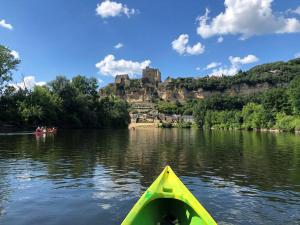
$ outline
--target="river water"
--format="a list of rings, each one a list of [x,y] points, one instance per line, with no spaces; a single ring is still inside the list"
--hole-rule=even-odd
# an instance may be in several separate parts
[[[202,131],[195,129],[141,129],[132,130],[106,130],[60,131],[56,135],[37,138],[33,134],[0,135],[0,225],[50,225],[70,224],[74,225],[99,224],[120,224],[128,212],[139,197],[159,174],[166,165],[170,165],[185,184],[219,224],[252,224],[273,224],[300,224],[300,135],[285,133],[281,134],[233,131]]]

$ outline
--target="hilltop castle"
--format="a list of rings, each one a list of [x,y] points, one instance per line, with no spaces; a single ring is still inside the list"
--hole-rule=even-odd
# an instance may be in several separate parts
[[[156,87],[158,87],[158,84],[161,83],[161,74],[159,70],[160,69],[149,68],[151,67],[145,67],[147,68],[143,69],[142,74],[141,84],[146,85],[152,85]],[[129,87],[130,85],[130,79],[128,74],[122,74],[120,75],[116,75],[115,80],[115,85],[117,89],[122,89],[122,87]]]
[[[158,89],[160,84],[162,83],[161,78],[161,73],[158,69],[147,67],[142,71],[142,79],[130,79],[129,74],[120,74],[115,76],[115,82],[110,84],[105,88],[100,90],[100,95],[105,95],[113,93],[121,98],[126,100],[131,103],[150,102],[154,98],[158,98]]]
[[[100,90],[100,96],[105,96],[113,94],[125,100],[132,105],[144,103],[148,105],[155,101],[159,100],[170,101],[185,101],[189,99],[204,98],[211,94],[210,92],[204,91],[201,88],[193,91],[188,90],[183,87],[181,83],[185,81],[176,82],[176,79],[169,76],[163,82],[161,79],[161,73],[159,69],[147,67],[142,70],[142,77],[139,79],[134,79],[130,78],[128,74],[119,74],[115,76],[115,82],[109,84],[105,87]],[[197,78],[177,78],[177,80],[186,79],[199,79]]]
[[[220,77],[191,77],[177,78],[167,77],[163,82],[161,79],[161,73],[158,69],[147,67],[142,70],[142,77],[139,79],[131,79],[128,74],[120,74],[115,76],[115,82],[108,85],[100,90],[100,96],[115,95],[125,100],[132,105],[144,103],[151,104],[158,101],[183,102],[190,100],[207,98],[216,94],[225,94],[230,96],[239,95],[249,95],[269,89],[272,85],[266,82],[258,83],[254,85],[250,85],[244,82],[232,85],[225,88],[215,88],[221,85],[224,78]]]

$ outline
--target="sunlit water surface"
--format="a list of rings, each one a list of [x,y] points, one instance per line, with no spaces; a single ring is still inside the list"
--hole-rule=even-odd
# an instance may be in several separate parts
[[[0,224],[9,225],[70,224],[74,225],[99,224],[120,224],[130,209],[139,197],[159,174],[166,165],[171,165],[173,169],[195,196],[211,214],[219,224],[260,224],[265,225],[300,224],[300,135],[229,131],[203,131],[191,129],[136,129],[138,130],[68,131],[60,131],[57,135],[38,138],[31,134],[0,135]]]

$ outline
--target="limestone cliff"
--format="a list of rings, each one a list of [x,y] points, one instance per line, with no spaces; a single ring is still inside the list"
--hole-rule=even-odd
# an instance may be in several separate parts
[[[161,75],[158,69],[147,68],[143,71],[143,75],[141,79],[131,79],[126,75],[122,75],[116,76],[116,80],[114,84],[111,84],[100,90],[100,95],[114,94],[126,100],[130,103],[149,102],[156,100],[173,101],[179,101],[183,102],[192,99],[200,99],[207,98],[216,94],[221,94],[233,96],[240,95],[249,95],[265,91],[271,88],[285,86],[296,76],[300,76],[300,59],[295,59],[287,62],[278,62],[257,66],[245,72],[240,71],[239,73],[234,76],[209,77],[195,78],[185,77],[187,78],[176,78],[176,79],[169,77],[163,82],[161,82]]]

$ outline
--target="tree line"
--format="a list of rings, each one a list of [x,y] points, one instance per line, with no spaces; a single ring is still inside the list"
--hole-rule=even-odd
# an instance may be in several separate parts
[[[157,101],[157,110],[162,113],[169,114],[194,115],[196,123],[200,128],[225,129],[245,129],[249,130],[254,129],[276,129],[290,131],[300,131],[300,74],[294,78],[287,87],[272,88],[264,92],[254,94],[245,96],[232,96],[221,94],[216,94],[208,98],[197,100],[191,100],[185,103],[179,102],[173,102]]]
[[[212,77],[208,76],[196,79],[191,77],[176,78],[166,84],[167,88],[180,88],[184,87],[188,90],[196,90],[200,88],[204,90],[211,91],[223,91],[235,85],[245,84],[250,85],[254,85],[263,83],[267,83],[273,86],[279,86],[285,83],[291,82],[295,77],[299,75],[300,71],[300,58],[296,58],[287,62],[282,62],[282,61],[271,63],[259,65],[254,67],[248,71],[244,71],[240,70],[236,75],[232,76]]]
[[[196,121],[199,127],[219,129],[276,129],[288,131],[300,131],[300,75],[292,80],[288,87],[282,88],[275,88],[265,92],[251,96],[243,97],[234,97],[218,95],[208,99],[198,101],[194,106],[193,111]]]
[[[92,128],[115,127],[126,127],[130,121],[128,104],[124,101],[116,97],[112,96],[100,98],[98,91],[97,79],[78,75],[70,79],[63,76],[58,76],[53,80],[42,86],[36,86],[32,89],[18,87],[11,85],[12,77],[12,72],[17,69],[20,60],[14,58],[9,49],[0,45],[0,125],[7,124],[18,126],[36,126],[41,125],[65,127],[76,128]]]

